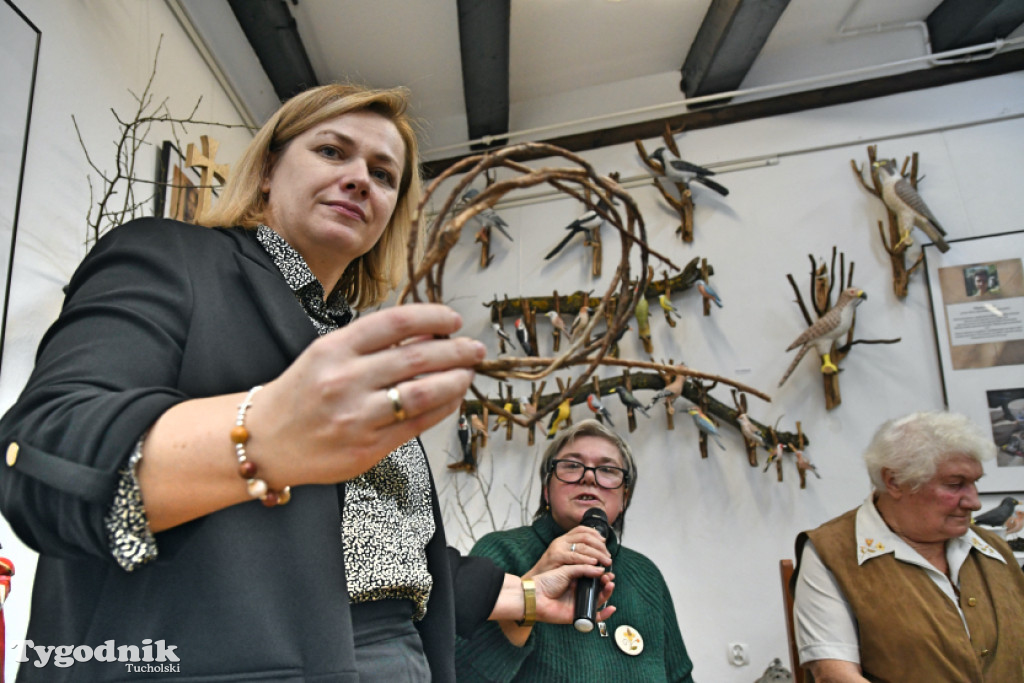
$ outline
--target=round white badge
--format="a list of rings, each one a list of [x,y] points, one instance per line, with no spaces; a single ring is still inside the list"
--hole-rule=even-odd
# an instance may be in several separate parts
[[[617,646],[625,653],[632,656],[638,655],[643,651],[644,645],[643,640],[638,631],[632,627],[627,625],[621,625],[615,631],[614,636]]]

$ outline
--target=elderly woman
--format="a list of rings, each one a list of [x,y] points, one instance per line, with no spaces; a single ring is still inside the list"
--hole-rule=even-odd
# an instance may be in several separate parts
[[[44,337],[27,387],[0,424],[7,465],[0,483],[0,508],[16,533],[39,554],[28,638],[40,648],[69,645],[96,648],[97,655],[58,669],[37,651],[27,652],[18,680],[119,680],[160,673],[202,681],[279,680],[352,681],[453,680],[455,623],[471,627],[488,616],[520,618],[528,607],[524,584],[483,563],[463,562],[446,545],[432,477],[417,435],[458,408],[486,348],[476,340],[449,337],[462,326],[458,313],[442,305],[412,305],[356,316],[384,301],[401,276],[412,216],[420,197],[417,149],[404,91],[327,85],[294,96],[273,115],[251,141],[213,212],[201,218],[210,228],[157,219],[138,220],[105,234],[72,277],[61,315]],[[541,617],[571,618],[571,593],[555,603],[577,573],[559,571],[536,580],[537,610]],[[150,650],[148,661],[101,658],[101,644],[111,651]]]
[[[874,491],[862,506],[797,537],[797,555],[800,560],[795,582],[795,616],[800,662],[810,670],[816,682],[877,681],[963,681],[999,683],[1024,680],[1024,576],[1006,544],[994,534],[971,525],[973,512],[980,508],[975,482],[983,475],[982,462],[994,456],[994,446],[969,419],[952,413],[916,413],[885,423],[875,435],[864,456]]]
[[[682,640],[669,590],[658,568],[643,555],[621,545],[615,531],[621,533],[626,509],[636,486],[637,468],[629,446],[614,432],[595,420],[585,420],[561,432],[547,447],[540,468],[542,498],[533,525],[489,534],[477,542],[470,555],[491,558],[506,571],[527,577],[559,565],[583,561],[608,568],[614,575],[614,607],[598,613],[598,628],[584,634],[568,625],[521,625],[511,621],[484,623],[470,638],[458,640],[456,658],[459,681],[570,681],[601,680],[618,682],[691,681],[692,664]],[[613,529],[607,541],[593,528],[580,525],[586,511],[597,508],[604,511]]]

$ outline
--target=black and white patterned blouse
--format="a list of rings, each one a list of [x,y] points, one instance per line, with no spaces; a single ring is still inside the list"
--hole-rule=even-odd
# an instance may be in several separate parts
[[[414,619],[423,619],[432,584],[426,558],[426,546],[435,531],[432,509],[428,465],[418,440],[411,440],[394,451],[367,472],[347,482],[341,529],[349,594],[354,604],[389,598],[410,599],[416,606]],[[154,536],[150,531],[136,476],[137,466],[141,458],[144,435],[121,475],[114,500],[105,518],[109,545],[114,558],[127,572],[157,558],[158,550]],[[324,301],[324,290],[300,254],[268,226],[257,227],[257,241],[271,257],[319,333],[324,335],[349,323],[355,317],[348,303],[338,291]]]

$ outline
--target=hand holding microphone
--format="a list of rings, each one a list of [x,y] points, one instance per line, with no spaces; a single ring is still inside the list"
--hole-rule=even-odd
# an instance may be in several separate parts
[[[579,631],[586,633],[592,631],[596,622],[596,602],[600,591],[598,579],[593,577],[582,577],[577,580],[575,599],[574,627]],[[601,508],[589,508],[584,515],[580,524],[595,529],[606,541],[611,532],[606,513]]]

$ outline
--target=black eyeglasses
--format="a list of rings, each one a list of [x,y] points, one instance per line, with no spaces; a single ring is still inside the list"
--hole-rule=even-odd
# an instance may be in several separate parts
[[[627,470],[618,467],[605,465],[594,467],[586,466],[577,461],[569,460],[552,460],[550,470],[556,478],[565,483],[572,484],[582,482],[588,470],[594,472],[594,478],[597,485],[602,488],[612,490],[622,487],[627,478]]]

